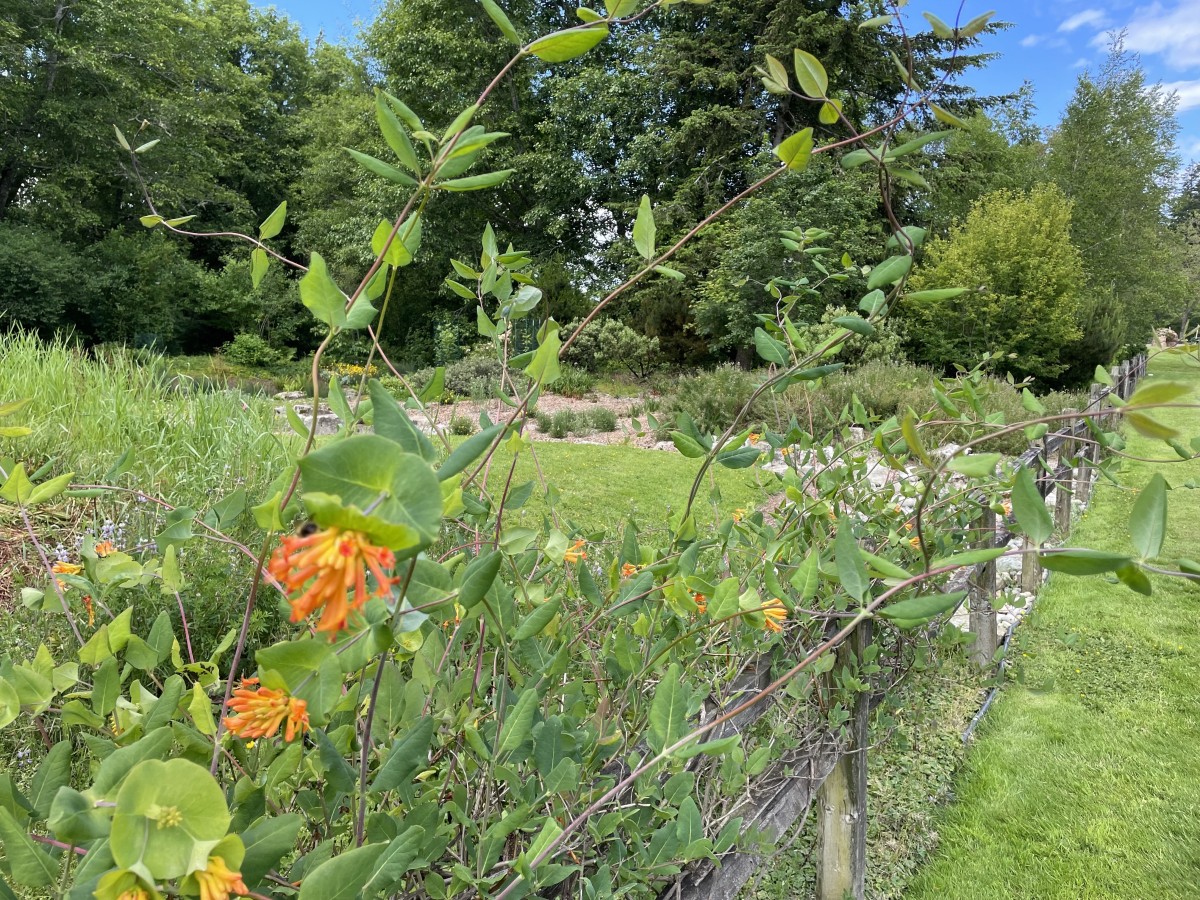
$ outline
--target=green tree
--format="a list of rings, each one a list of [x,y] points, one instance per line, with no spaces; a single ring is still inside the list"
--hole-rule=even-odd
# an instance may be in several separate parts
[[[956,365],[973,366],[987,353],[1001,354],[994,364],[1001,371],[1050,383],[1068,367],[1062,350],[1080,337],[1078,318],[1084,279],[1080,255],[1070,241],[1071,203],[1054,185],[1043,185],[1024,193],[1001,191],[986,196],[976,203],[960,226],[953,228],[948,239],[936,238],[928,245],[925,262],[910,282],[912,289],[965,287],[967,292],[952,298],[909,296],[899,306],[915,360],[949,372]]]
[[[1170,323],[1177,315],[1186,290],[1177,257],[1171,251],[1165,215],[1178,164],[1175,143],[1178,126],[1175,117],[1176,99],[1149,84],[1137,58],[1126,53],[1118,40],[1098,72],[1081,74],[1073,98],[1049,141],[1048,174],[1074,203],[1071,234],[1082,255],[1089,290],[1093,295],[1112,294],[1125,325],[1121,343],[1125,352],[1140,352],[1150,338],[1152,328]]]

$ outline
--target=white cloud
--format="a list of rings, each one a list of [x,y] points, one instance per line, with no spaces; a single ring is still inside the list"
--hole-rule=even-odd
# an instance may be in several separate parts
[[[1200,106],[1200,79],[1191,81],[1179,81],[1162,84],[1161,88],[1164,92],[1177,94],[1180,112]]]
[[[1169,66],[1181,70],[1200,66],[1200,0],[1181,0],[1169,8],[1158,2],[1136,9],[1132,18],[1124,27],[1126,33],[1125,46],[1128,50],[1149,54],[1160,54]],[[1093,45],[1105,47],[1109,39],[1107,34],[1099,34],[1092,40]]]
[[[1041,43],[1044,38],[1043,35],[1031,34],[1021,39],[1020,44],[1023,47],[1033,47]]]
[[[1086,57],[1080,57],[1072,64],[1072,68],[1077,69],[1084,68],[1088,65],[1089,61]]]
[[[1200,137],[1189,137],[1182,140],[1180,145],[1182,157],[1186,160],[1190,159],[1193,160],[1200,158]]]
[[[1099,28],[1109,23],[1108,17],[1101,9],[1086,9],[1068,18],[1059,25],[1058,32],[1072,32],[1082,27],[1089,26]]]

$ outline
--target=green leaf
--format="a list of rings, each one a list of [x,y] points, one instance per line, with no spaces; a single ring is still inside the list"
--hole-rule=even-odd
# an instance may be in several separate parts
[[[385,91],[380,91],[397,115],[412,132],[423,131],[423,124],[417,115],[406,105],[396,97]]]
[[[837,123],[841,117],[842,107],[841,101],[835,100],[829,100],[821,105],[818,115],[818,119],[821,124],[828,125],[833,125]]]
[[[928,103],[936,119],[944,124],[961,129],[967,129],[968,125],[965,121],[947,110],[933,103]]]
[[[844,515],[839,516],[834,546],[837,573],[842,586],[851,597],[860,603],[864,602],[869,586],[865,562],[854,537],[851,524],[848,518]]]
[[[949,40],[954,38],[954,30],[947,25],[935,15],[929,12],[921,13],[930,24],[934,32],[938,37]]]
[[[285,200],[279,204],[263,222],[260,226],[259,233],[259,239],[264,241],[276,237],[281,231],[285,223],[287,208],[287,201]]]
[[[510,20],[500,7],[492,0],[479,0],[489,16],[508,40],[515,45],[520,46],[522,42]]]
[[[114,129],[119,145],[125,150],[131,152],[131,147],[120,128],[114,124]]]
[[[283,815],[260,819],[242,834],[245,852],[240,871],[243,880],[250,888],[259,883],[268,872],[277,865],[284,855],[293,850],[303,821],[298,813],[288,813]]]
[[[349,850],[344,850],[305,874],[300,886],[299,900],[357,900],[363,887],[370,878],[377,861],[386,848],[387,844],[368,844]]]
[[[386,141],[403,167],[418,177],[421,173],[421,169],[415,150],[407,132],[401,124],[394,111],[381,91],[377,91],[375,98],[376,120]]]
[[[54,795],[49,812],[48,826],[59,840],[79,845],[108,835],[110,826],[109,818],[104,809],[95,808],[94,803],[81,793],[65,785]]]
[[[54,498],[66,490],[69,485],[74,473],[67,473],[40,483],[34,486],[25,504],[32,506]]]
[[[370,155],[348,148],[344,148],[348,154],[367,170],[390,181],[412,187],[417,186],[417,181],[406,173],[387,164]]]
[[[164,727],[146,733],[141,739],[127,747],[118,749],[104,758],[89,793],[101,799],[113,799],[117,789],[132,769],[141,762],[166,756],[173,743],[173,736],[170,728]]]
[[[904,255],[894,256],[884,261],[871,270],[868,277],[868,289],[880,288],[897,283],[909,273],[913,260],[912,256],[906,254]]]
[[[865,20],[857,26],[859,30],[870,29],[875,29],[889,24],[896,19],[894,14],[887,14],[872,17]]]
[[[212,710],[212,702],[199,683],[194,683],[192,693],[192,698],[188,706],[188,711],[191,716],[196,730],[202,734],[210,737],[216,734],[217,729]]]
[[[809,601],[815,596],[819,582],[819,559],[817,554],[810,552],[791,577],[790,584],[796,590],[799,601]]]
[[[567,29],[552,33],[533,42],[528,48],[529,52],[546,62],[554,63],[567,61],[584,54],[608,37],[609,29],[607,25],[594,25],[586,27]]]
[[[319,253],[313,251],[308,271],[300,281],[299,289],[302,302],[318,320],[333,328],[344,326],[346,320],[345,305],[347,299],[328,273],[325,262]]]
[[[988,477],[994,474],[997,465],[1002,457],[1001,453],[982,453],[970,455],[957,455],[950,459],[947,464],[948,470],[970,477]]]
[[[378,312],[364,292],[357,297],[346,314],[344,323],[342,327],[348,330],[355,330],[365,328],[371,324]]]
[[[181,877],[206,866],[209,854],[225,835],[230,823],[224,792],[207,770],[183,758],[166,761],[146,760],[136,765],[125,780],[117,796],[111,835],[111,850],[115,864],[122,869],[133,869],[155,880]]]
[[[722,451],[716,458],[716,462],[723,467],[731,469],[745,469],[755,464],[760,458],[762,454],[758,448],[753,446],[746,446],[734,450]]]
[[[1152,587],[1148,577],[1137,565],[1131,562],[1119,567],[1115,573],[1118,579],[1129,588],[1142,595],[1147,596],[1152,596]]]
[[[642,257],[648,260],[654,256],[656,233],[656,227],[649,196],[644,194],[641,199],[633,229],[633,239],[636,249]]]
[[[461,472],[474,462],[508,426],[502,422],[480,431],[468,438],[450,453],[437,471],[438,480],[443,482]]]
[[[387,844],[384,852],[376,861],[371,877],[363,887],[362,894],[364,898],[374,897],[391,890],[409,868],[422,848],[426,831],[422,826],[410,826]]]
[[[453,179],[439,182],[434,186],[440,189],[455,192],[462,192],[486,189],[503,183],[516,170],[510,169],[498,171],[479,175]]]
[[[252,288],[257,289],[267,273],[269,266],[269,257],[265,250],[261,248],[256,248],[251,251],[251,268]]]
[[[619,18],[627,15],[635,10],[639,4],[639,0],[604,0],[604,4],[609,17],[612,18]]]
[[[915,416],[910,410],[904,416],[901,422],[901,433],[910,451],[926,466],[932,468],[933,466],[932,460],[923,444],[916,426]]]
[[[372,405],[373,426],[375,434],[395,442],[407,453],[414,454],[430,462],[436,460],[437,452],[427,436],[417,428],[408,415],[377,379],[371,379],[368,383],[368,392]]]
[[[1037,488],[1031,471],[1027,468],[1022,468],[1017,474],[1011,494],[1013,510],[1020,531],[1026,535],[1035,546],[1044,543],[1053,534],[1053,524],[1044,501]]]
[[[774,153],[785,165],[790,171],[803,171],[809,164],[813,147],[813,135],[812,128],[806,128],[787,138],[774,148]]]
[[[71,740],[65,740],[55,743],[49,750],[36,771],[27,796],[37,818],[46,818],[49,814],[53,800],[59,789],[69,783],[71,772]]]
[[[950,288],[948,289],[938,289],[909,292],[905,294],[906,299],[921,302],[936,302],[957,297],[965,293],[967,289],[963,288]]]
[[[1188,395],[1192,390],[1190,386],[1183,384],[1159,381],[1144,381],[1134,392],[1128,400],[1128,406],[1146,406],[1171,403]]]
[[[783,63],[771,54],[766,54],[767,76],[764,82],[771,82],[765,86],[774,93],[788,93],[790,81],[788,73]]]
[[[1115,571],[1131,561],[1128,556],[1105,551],[1083,549],[1081,550],[1058,550],[1039,553],[1039,559],[1044,569],[1076,576],[1092,575]]]
[[[163,217],[159,215],[144,215],[139,218],[140,223],[145,227],[152,228],[160,224],[164,221]]]
[[[509,756],[517,751],[529,741],[531,737],[534,717],[539,700],[536,688],[527,688],[520,696],[516,704],[506,712],[505,718],[497,739],[496,756],[501,757]]]
[[[561,610],[563,599],[563,594],[559,593],[547,601],[539,605],[528,615],[523,619],[513,635],[513,641],[521,641],[539,635]]]
[[[1093,380],[1098,383],[1111,387],[1115,387],[1114,382],[1108,370],[1103,365],[1097,365],[1094,373]]]
[[[428,464],[418,456],[396,452],[394,443],[378,435],[356,435],[309,453],[299,463],[304,492],[340,498],[341,512],[327,503],[321,503],[321,516],[316,522],[323,527],[336,525],[366,532],[377,543],[391,548],[399,558],[407,558],[432,543],[440,526],[442,502],[436,476]],[[305,502],[313,509],[306,495]],[[362,511],[372,509],[369,515]]]
[[[875,330],[874,326],[867,320],[857,315],[851,315],[834,318],[832,324],[837,325],[857,334],[865,336],[870,336],[874,334]]]
[[[1180,433],[1175,429],[1161,423],[1144,414],[1135,412],[1125,412],[1123,417],[1139,434],[1155,440],[1169,441],[1180,437]]]
[[[994,10],[982,14],[973,18],[963,26],[957,30],[958,37],[962,39],[969,39],[981,33],[986,27],[991,18],[996,14]]]
[[[963,592],[937,593],[909,598],[886,606],[878,611],[878,615],[889,620],[924,620],[948,611],[954,608],[964,596]]]
[[[503,555],[492,550],[477,557],[467,565],[459,590],[458,602],[468,611],[483,600],[496,578],[503,559]]]
[[[1160,554],[1166,533],[1167,525],[1167,486],[1162,474],[1155,473],[1140,493],[1132,509],[1129,526],[1134,546],[1143,560],[1154,558]]]
[[[754,333],[754,341],[756,350],[759,356],[768,362],[780,366],[787,366],[789,359],[787,345],[773,337],[760,327],[756,327]]]
[[[685,458],[694,459],[702,458],[707,455],[707,451],[692,437],[679,431],[671,431],[669,436],[674,446]]]
[[[3,840],[6,861],[14,879],[20,884],[34,888],[44,887],[52,883],[59,876],[60,864],[32,840],[6,807],[0,805],[0,836]]]
[[[677,281],[685,280],[686,276],[677,270],[661,265],[656,265],[653,270],[654,272]]]
[[[828,88],[828,77],[822,64],[815,56],[797,48],[794,52],[794,61],[797,79],[802,90],[807,96],[816,99],[825,98]]]
[[[690,759],[698,755],[720,756],[738,746],[741,740],[741,735],[736,734],[708,742],[688,745],[676,752],[677,759]]]
[[[558,357],[562,342],[559,335],[559,327],[553,319],[548,319],[539,334],[540,342],[531,362],[523,370],[536,383],[543,386],[554,383],[559,377],[560,369]]]
[[[865,563],[870,574],[875,577],[888,578],[902,580],[909,580],[913,575],[892,561],[868,552],[860,548],[859,551]]]
[[[686,709],[689,695],[683,683],[683,672],[679,663],[672,663],[662,675],[655,689],[649,712],[646,743],[657,753],[674,744],[687,733]]]
[[[435,722],[432,716],[427,715],[419,718],[404,736],[397,740],[393,745],[370,785],[369,793],[381,793],[408,784],[417,773],[427,765],[429,749],[435,729]]]
[[[971,566],[990,561],[1004,555],[1007,551],[1006,547],[991,548],[969,551],[947,557],[933,559],[930,563],[930,569],[938,569],[951,566],[960,567]]]

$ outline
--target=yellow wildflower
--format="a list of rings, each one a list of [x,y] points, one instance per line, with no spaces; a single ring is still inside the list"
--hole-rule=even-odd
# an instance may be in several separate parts
[[[564,552],[564,562],[574,564],[579,562],[587,557],[586,552],[582,549],[585,545],[584,540],[577,540],[570,549]]]

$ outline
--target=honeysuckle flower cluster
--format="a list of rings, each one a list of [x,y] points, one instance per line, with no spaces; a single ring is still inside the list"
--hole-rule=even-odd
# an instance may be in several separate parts
[[[241,738],[252,739],[274,736],[286,719],[285,741],[290,743],[310,728],[306,701],[290,696],[286,692],[262,687],[254,688],[259,682],[257,678],[243,679],[241,686],[234,692],[228,708],[237,715],[225,719],[224,723],[229,732]]]
[[[333,635],[344,629],[350,612],[360,610],[369,598],[365,577],[369,570],[378,585],[373,596],[386,596],[398,579],[384,571],[395,566],[395,557],[391,550],[373,545],[364,533],[329,527],[284,538],[269,562],[268,571],[293,596],[290,601],[292,609],[291,621],[298,622],[318,610],[324,608],[316,630]]]

